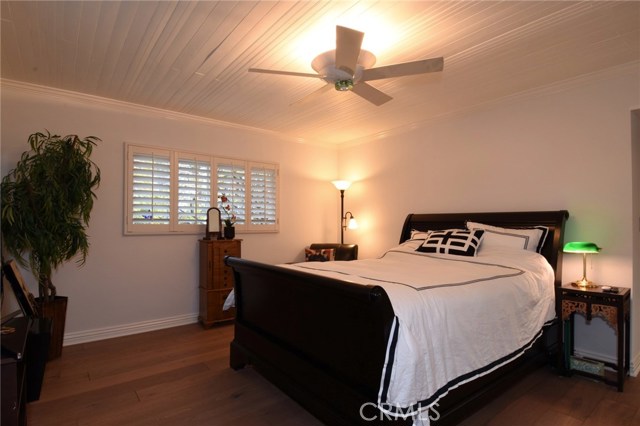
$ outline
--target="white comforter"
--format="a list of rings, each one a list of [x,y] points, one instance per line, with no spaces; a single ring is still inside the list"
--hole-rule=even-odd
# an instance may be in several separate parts
[[[437,401],[449,391],[466,382],[488,373],[522,354],[540,336],[543,325],[554,318],[554,276],[552,268],[541,255],[524,250],[502,249],[483,249],[474,257],[426,254],[414,251],[421,241],[407,242],[389,251],[380,258],[348,262],[310,262],[284,266],[333,277],[357,283],[378,285],[384,288],[390,298],[396,317],[395,335],[390,338],[379,396],[378,405],[384,412],[398,414],[402,416],[413,415],[414,423],[425,425],[437,415]]]

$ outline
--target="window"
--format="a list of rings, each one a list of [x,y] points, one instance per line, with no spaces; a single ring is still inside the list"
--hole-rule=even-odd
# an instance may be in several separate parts
[[[251,208],[250,206],[251,225],[266,228],[275,228],[277,224],[277,184],[278,170],[271,165],[256,163],[250,163],[251,178],[250,183],[250,190]]]
[[[205,157],[201,158],[196,157],[190,158],[178,157],[178,171],[177,175],[178,185],[178,211],[177,215],[178,225],[202,225],[206,224],[206,214],[209,207],[211,207],[211,167],[210,160]]]
[[[168,231],[170,222],[170,184],[171,180],[170,161],[170,153],[164,150],[140,149],[135,152],[129,151],[130,179],[131,195],[128,200],[130,223],[134,231],[138,226],[149,226],[161,231]]]
[[[235,215],[236,222],[235,227],[238,232],[278,232],[278,185],[279,169],[277,164],[252,162],[136,145],[125,144],[127,161],[126,174],[127,185],[125,215],[125,234],[199,233],[203,233],[206,222],[206,211],[213,206],[221,208],[219,201],[222,195],[227,196],[230,213]],[[221,207],[223,220],[228,218]]]
[[[246,190],[245,167],[244,162],[222,159],[217,165],[217,196],[219,201],[221,196],[226,196],[228,201],[225,205],[229,205],[229,214],[221,209],[221,216],[222,220],[228,219],[230,214],[235,215],[237,227],[246,224]]]

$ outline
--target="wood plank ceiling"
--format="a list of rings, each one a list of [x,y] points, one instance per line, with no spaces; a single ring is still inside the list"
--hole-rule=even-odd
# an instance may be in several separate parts
[[[389,131],[534,88],[640,60],[640,2],[457,1],[337,1],[234,2],[228,1],[1,1],[1,78],[69,90],[274,131],[305,141],[335,144],[375,137]],[[251,67],[312,73],[310,63],[314,56],[334,47],[336,24],[366,32],[363,47],[375,53],[379,66],[441,56],[445,58],[444,72],[374,81],[370,83],[395,99],[377,108],[352,93],[330,91],[310,102],[289,105],[324,85],[321,79],[249,73]]]

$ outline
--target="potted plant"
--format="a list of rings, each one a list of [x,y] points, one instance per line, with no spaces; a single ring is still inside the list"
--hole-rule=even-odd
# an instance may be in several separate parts
[[[58,295],[51,278],[53,272],[62,264],[74,258],[80,266],[85,262],[89,247],[88,236],[86,230],[96,196],[94,191],[100,184],[100,170],[90,157],[99,138],[91,136],[82,139],[75,135],[59,136],[48,133],[31,134],[28,140],[31,150],[23,153],[15,168],[2,178],[1,193],[1,220],[4,249],[22,266],[29,268],[38,281],[39,296],[37,300],[39,316],[51,319],[53,323],[49,359],[59,357],[61,353],[66,313],[67,298]]]
[[[225,213],[226,217],[223,221],[225,225],[223,233],[225,239],[233,239],[235,236],[235,230],[234,225],[236,221],[236,216],[232,213],[231,208],[228,197],[223,193],[220,198],[221,205],[220,203],[221,210]]]

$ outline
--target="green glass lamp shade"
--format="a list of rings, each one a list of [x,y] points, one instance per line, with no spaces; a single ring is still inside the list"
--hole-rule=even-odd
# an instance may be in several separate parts
[[[563,251],[568,253],[593,254],[597,253],[602,249],[594,243],[590,242],[569,242],[564,245]]]
[[[570,253],[575,253],[583,255],[583,275],[582,279],[574,282],[572,284],[577,287],[584,288],[589,288],[598,287],[598,285],[588,280],[586,274],[586,258],[587,254],[596,254],[600,252],[601,248],[594,243],[590,242],[569,242],[564,245],[563,252]]]

